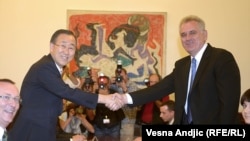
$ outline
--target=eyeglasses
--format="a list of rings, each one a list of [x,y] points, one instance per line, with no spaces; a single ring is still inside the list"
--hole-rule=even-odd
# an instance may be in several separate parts
[[[76,49],[75,45],[68,44],[70,45],[64,44],[53,44],[56,46],[60,47],[62,49],[69,49],[74,51]]]
[[[1,99],[7,102],[8,100],[9,102],[12,98],[16,103],[21,103],[22,101],[23,100],[19,97],[13,97],[6,95],[2,95],[1,97],[0,95],[0,99]]]

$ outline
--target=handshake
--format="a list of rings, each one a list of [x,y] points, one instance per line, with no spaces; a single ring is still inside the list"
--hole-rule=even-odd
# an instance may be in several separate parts
[[[99,94],[99,99],[98,103],[104,103],[106,107],[108,107],[110,110],[115,111],[119,109],[125,105],[126,104],[128,104],[128,102],[126,94],[123,94],[115,93],[113,94],[105,95]]]

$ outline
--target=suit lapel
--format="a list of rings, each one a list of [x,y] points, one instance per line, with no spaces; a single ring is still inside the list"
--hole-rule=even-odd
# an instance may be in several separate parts
[[[202,56],[201,60],[197,69],[195,79],[194,77],[193,87],[191,88],[195,87],[200,78],[207,66],[209,62],[208,63],[209,59],[206,59],[210,56],[212,47],[208,44],[208,45]]]

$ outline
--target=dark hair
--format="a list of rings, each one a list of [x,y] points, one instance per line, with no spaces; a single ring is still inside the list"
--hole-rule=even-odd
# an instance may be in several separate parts
[[[66,106],[66,111],[69,116],[69,114],[70,110],[73,109],[75,110],[76,109],[78,105],[74,103],[71,103]]]
[[[170,100],[163,102],[160,107],[165,106],[169,107],[168,108],[168,110],[173,111],[174,111],[175,107],[175,101],[171,100]]]
[[[9,79],[5,78],[1,79],[0,78],[0,82],[5,82],[13,84],[15,84],[15,82]]]
[[[249,89],[245,91],[241,97],[240,103],[243,107],[244,102],[247,101],[245,102],[250,102],[250,89]]]
[[[162,78],[160,74],[158,73],[152,73],[148,76],[150,77],[152,75],[157,75],[157,76],[159,80],[159,81],[163,79]]]
[[[122,70],[127,76],[127,70],[124,68],[122,68]]]
[[[62,34],[65,34],[74,36],[76,42],[76,37],[72,31],[64,29],[60,29],[56,31],[55,31],[50,40],[50,43],[55,43],[57,39],[58,36]]]

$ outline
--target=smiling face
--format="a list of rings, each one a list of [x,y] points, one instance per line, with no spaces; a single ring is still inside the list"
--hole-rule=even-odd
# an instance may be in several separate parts
[[[242,114],[244,120],[246,124],[250,124],[250,102],[246,101],[245,100],[242,106],[243,107]]]
[[[20,98],[19,91],[15,85],[7,82],[0,82],[0,97],[1,95],[0,102],[0,126],[4,128],[5,128],[11,123],[15,116],[18,110],[20,105],[19,100]]]
[[[50,43],[50,52],[54,60],[58,66],[62,67],[68,64],[73,58],[75,54],[76,48],[76,41],[74,37],[74,36],[66,34],[60,34],[57,38],[55,42],[56,43]]]
[[[190,55],[194,57],[199,51],[203,46],[205,43],[207,39],[207,31],[201,27],[197,21],[189,21],[185,23],[183,23],[180,27],[180,35],[182,44],[184,48]]]

